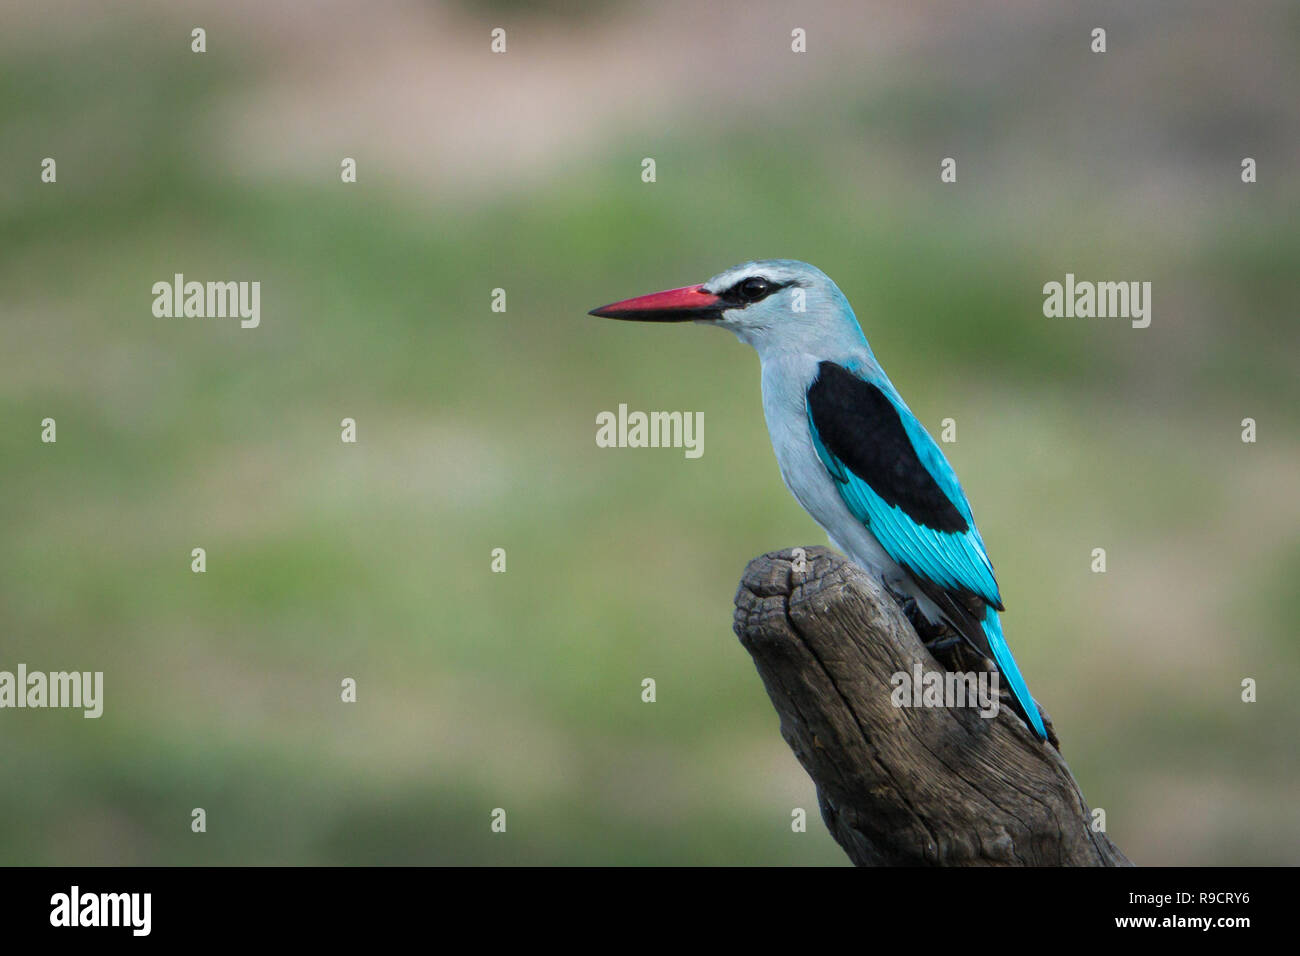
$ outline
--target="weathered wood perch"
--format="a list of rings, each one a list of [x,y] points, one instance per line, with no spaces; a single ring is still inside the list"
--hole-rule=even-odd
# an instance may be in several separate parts
[[[805,572],[795,570],[793,549],[767,554],[749,563],[736,596],[735,631],[751,655],[779,715],[782,735],[815,783],[823,817],[834,837],[856,865],[1038,865],[1115,866],[1132,865],[1105,833],[1093,832],[1089,807],[1056,748],[1041,743],[1010,708],[1003,706],[995,719],[981,718],[974,708],[895,707],[891,701],[891,676],[920,664],[924,672],[942,671],[893,597],[875,579],[824,547],[807,547]]]

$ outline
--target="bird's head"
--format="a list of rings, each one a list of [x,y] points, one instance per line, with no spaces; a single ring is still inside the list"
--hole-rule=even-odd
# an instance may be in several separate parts
[[[591,310],[592,315],[617,319],[659,322],[691,321],[728,328],[762,355],[787,349],[814,349],[818,346],[848,345],[864,341],[860,327],[848,303],[834,282],[818,268],[795,259],[752,260],[725,270],[701,284],[635,297]]]

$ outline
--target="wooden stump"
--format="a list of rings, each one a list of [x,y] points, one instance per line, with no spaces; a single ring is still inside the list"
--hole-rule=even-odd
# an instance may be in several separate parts
[[[810,547],[769,553],[748,564],[736,596],[735,631],[753,659],[780,719],[781,733],[815,783],[823,817],[834,837],[856,865],[1042,865],[1113,866],[1132,865],[1104,833],[1093,831],[1088,805],[1058,750],[1037,737],[1008,706],[994,718],[983,718],[974,707],[896,707],[891,701],[893,674],[942,671],[892,596],[871,576],[825,547]],[[805,571],[795,570],[795,551],[805,552]]]

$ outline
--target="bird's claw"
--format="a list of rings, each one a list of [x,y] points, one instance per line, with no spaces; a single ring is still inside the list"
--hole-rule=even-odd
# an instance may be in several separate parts
[[[937,637],[924,643],[925,648],[933,654],[940,653],[953,649],[963,643],[963,638],[959,636],[948,635]]]

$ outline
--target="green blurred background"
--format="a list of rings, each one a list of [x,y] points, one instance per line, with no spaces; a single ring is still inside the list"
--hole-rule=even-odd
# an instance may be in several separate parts
[[[961,475],[1000,575],[1008,636],[1091,804],[1106,809],[1111,836],[1139,864],[1295,863],[1300,860],[1298,596],[1300,13],[1293,3],[1099,5],[1085,15],[1032,5],[708,4],[237,3],[22,3],[6,7],[0,41],[0,669],[104,670],[106,712],[0,711],[0,864],[184,863],[843,864],[749,660],[730,632],[732,594],[746,561],[764,551],[825,540],[782,487],[761,417],[756,356],[716,330],[603,322],[584,315],[601,302],[703,279],[748,257],[810,260],[839,282],[893,380],[931,431],[952,416],[960,439],[944,449]],[[260,280],[262,327],[243,331],[234,320],[153,318],[151,285],[179,271],[194,280]],[[1152,324],[1043,318],[1041,286],[1069,272],[1083,279],[1152,281]],[[595,447],[595,413],[629,407],[705,412],[705,454]],[[1089,52],[1091,27],[1108,28],[1108,53]],[[1240,182],[1241,157],[1258,160],[1259,183]],[[1259,680],[1259,703],[1240,702],[1242,678]],[[809,832],[791,833],[791,808],[809,810]],[[958,183],[938,182],[945,156],[958,159]],[[342,157],[358,160],[358,183],[340,183]],[[358,444],[340,442],[341,418],[357,419]],[[488,52],[494,26],[507,29],[507,54]],[[358,703],[339,702],[342,678],[358,680]],[[44,417],[58,420],[58,444],[39,442]],[[1092,548],[1107,549],[1108,573],[1090,573]],[[489,572],[493,547],[507,549],[507,574]],[[190,52],[192,27],[206,28],[208,53]],[[208,832],[190,833],[191,808],[207,810]],[[494,807],[508,810],[506,835],[488,829]],[[1258,420],[1258,443],[1240,441],[1242,418]],[[808,53],[790,52],[792,28],[807,30]],[[642,678],[657,679],[658,702],[640,702]],[[190,549],[202,546],[209,570],[191,574]],[[57,159],[57,184],[39,180],[45,156]],[[641,182],[642,157],[657,160],[657,183]],[[495,287],[507,289],[508,312],[489,310]]]

